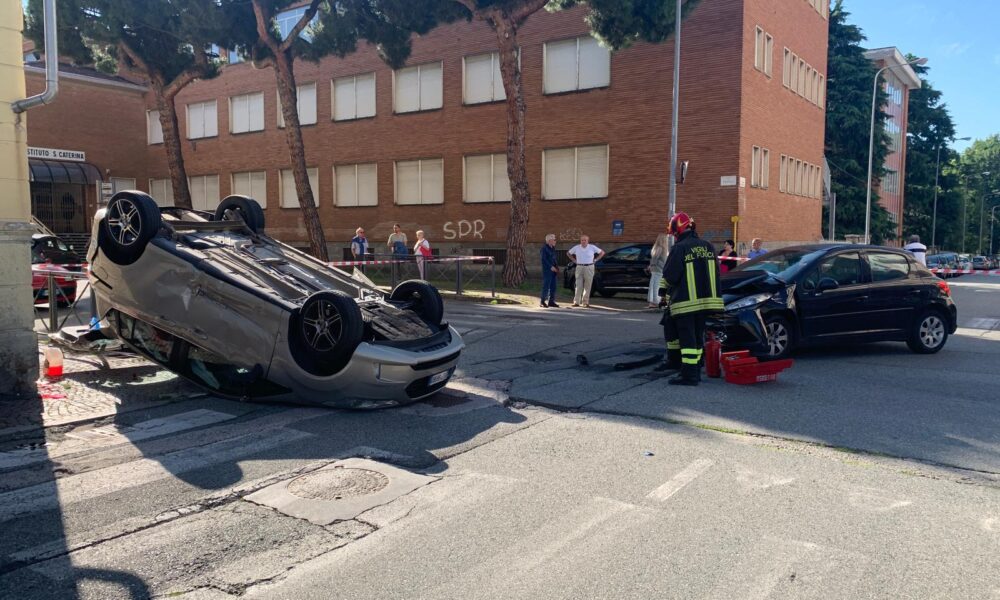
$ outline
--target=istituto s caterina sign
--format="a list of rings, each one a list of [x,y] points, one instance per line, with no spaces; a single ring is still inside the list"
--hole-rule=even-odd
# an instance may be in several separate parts
[[[28,147],[28,158],[34,158],[82,162],[86,160],[84,151],[69,150],[61,149],[48,148]]]

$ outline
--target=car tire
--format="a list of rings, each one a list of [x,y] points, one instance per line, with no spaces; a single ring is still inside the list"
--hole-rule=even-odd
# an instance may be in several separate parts
[[[908,347],[915,353],[924,354],[932,354],[942,350],[948,338],[948,327],[946,323],[946,319],[941,312],[934,310],[927,310],[919,318],[914,321],[907,343]]]
[[[124,191],[116,193],[109,201],[107,209],[98,227],[98,246],[107,258],[117,265],[130,265],[140,258],[150,240],[157,235],[162,225],[160,209],[152,198],[146,194],[136,191]]]
[[[263,233],[265,226],[265,218],[263,210],[259,203],[250,197],[239,195],[230,195],[221,201],[215,212],[215,220],[219,221],[226,220],[234,220],[238,217],[242,218],[249,229],[255,233]]]
[[[785,316],[774,314],[765,317],[764,323],[767,340],[765,340],[768,350],[766,356],[768,359],[777,360],[787,358],[791,353],[795,344],[795,332],[790,322]]]
[[[319,291],[310,296],[296,312],[290,322],[289,345],[293,357],[300,367],[313,375],[328,376],[337,373],[347,365],[364,334],[364,324],[360,308],[352,297],[340,291]]]
[[[389,300],[393,302],[403,302],[410,303],[411,307],[419,316],[432,325],[440,325],[443,319],[444,313],[443,301],[439,292],[433,285],[423,280],[406,280],[395,287],[390,294]]]

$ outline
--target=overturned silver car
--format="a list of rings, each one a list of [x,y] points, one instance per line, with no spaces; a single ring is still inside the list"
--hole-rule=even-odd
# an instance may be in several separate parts
[[[98,314],[125,344],[137,352],[218,395],[246,399],[286,399],[341,407],[370,408],[411,402],[435,393],[448,383],[464,345],[457,331],[443,322],[443,302],[437,290],[426,281],[407,280],[386,294],[360,273],[347,274],[264,234],[264,212],[256,201],[244,196],[228,196],[214,213],[158,206],[150,196],[138,191],[122,191],[111,197],[107,209],[97,212],[88,259]]]

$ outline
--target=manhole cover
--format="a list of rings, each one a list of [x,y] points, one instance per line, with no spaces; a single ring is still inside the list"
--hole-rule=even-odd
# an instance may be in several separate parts
[[[286,488],[288,492],[300,498],[331,501],[373,494],[383,490],[389,483],[389,479],[386,475],[372,470],[356,468],[333,468],[303,475],[291,481]]]

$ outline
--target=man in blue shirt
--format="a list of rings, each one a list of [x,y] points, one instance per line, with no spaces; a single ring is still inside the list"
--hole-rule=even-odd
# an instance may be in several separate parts
[[[351,241],[351,250],[354,261],[365,261],[368,248],[368,242],[365,236],[364,229],[359,227],[356,231],[356,236]],[[362,266],[360,271],[364,272],[364,267]]]
[[[752,259],[765,254],[768,252],[767,250],[762,248],[762,240],[759,238],[754,238],[751,243],[751,249],[748,254],[748,258]]]
[[[555,300],[556,296],[558,273],[557,257],[555,249],[556,242],[556,238],[554,234],[548,234],[545,239],[545,243],[541,249],[542,289],[540,306],[544,308],[547,307],[559,307]]]

